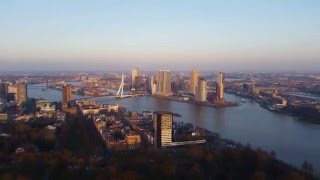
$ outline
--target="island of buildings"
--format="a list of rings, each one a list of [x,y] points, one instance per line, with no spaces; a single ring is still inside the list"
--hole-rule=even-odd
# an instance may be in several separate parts
[[[213,86],[215,90],[210,90],[207,84],[207,80],[203,77],[199,77],[199,72],[195,69],[193,69],[190,75],[190,79],[187,84],[187,86],[183,91],[182,89],[174,85],[180,83],[180,85],[186,83],[179,80],[173,81],[172,72],[168,70],[161,70],[156,73],[155,78],[151,77],[150,85],[151,89],[150,90],[151,94],[155,97],[161,98],[183,102],[191,103],[204,106],[215,107],[228,107],[237,106],[237,103],[228,102],[224,96],[225,78],[225,74],[221,72],[217,73],[215,82]]]

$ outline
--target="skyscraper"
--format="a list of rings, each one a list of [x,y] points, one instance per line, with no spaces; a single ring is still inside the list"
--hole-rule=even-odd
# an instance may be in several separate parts
[[[171,85],[172,81],[172,76],[171,71],[167,70],[161,70],[157,72],[156,77],[156,94],[159,95],[164,96],[168,96],[172,95]]]
[[[225,78],[225,74],[221,72],[220,71],[217,75],[217,81],[216,79],[217,84],[216,91],[216,95],[218,99],[224,99],[224,94]]]
[[[150,82],[151,93],[153,96],[156,92],[156,82],[154,77],[152,74]]]
[[[153,113],[153,120],[154,138],[154,144],[157,148],[161,147],[167,143],[171,143],[172,141],[173,122],[173,117],[171,113],[170,112],[158,111]]]
[[[196,93],[195,100],[201,102],[205,102],[207,99],[207,84],[205,79],[203,78],[199,78],[198,80],[198,84],[196,89]]]
[[[17,101],[18,103],[25,102],[27,99],[27,84],[23,82],[24,83],[18,83],[17,86]]]
[[[135,81],[135,87],[134,87],[137,91],[137,89],[140,90],[140,88],[141,88],[143,84],[143,79],[145,79],[141,76],[136,76]]]
[[[1,83],[0,84],[0,96],[5,96],[8,92],[8,84],[3,82]]]
[[[190,92],[193,92],[191,93],[196,94],[196,88],[198,84],[198,75],[199,77],[198,72],[196,69],[193,69],[190,75]]]
[[[136,88],[136,77],[139,76],[139,71],[136,67],[134,70],[133,68],[131,73],[132,83],[132,89]]]
[[[72,100],[72,93],[71,86],[69,85],[65,85],[63,86],[62,97],[62,102],[65,103],[66,103]]]

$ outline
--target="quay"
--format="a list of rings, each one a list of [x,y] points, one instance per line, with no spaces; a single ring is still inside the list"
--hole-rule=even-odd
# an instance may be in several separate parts
[[[151,96],[157,98],[162,99],[176,101],[186,103],[198,105],[203,106],[215,108],[221,108],[236,107],[240,105],[238,103],[228,102],[227,102],[223,104],[212,104],[208,102],[200,102],[187,100],[183,100],[179,99],[176,97],[170,97],[155,95],[153,95]]]

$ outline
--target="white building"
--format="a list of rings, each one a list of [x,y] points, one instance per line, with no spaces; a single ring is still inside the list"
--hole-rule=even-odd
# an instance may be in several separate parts
[[[36,106],[37,110],[39,107],[41,111],[49,112],[57,110],[56,109],[56,107],[52,101],[39,100],[37,101],[36,102]]]
[[[150,85],[151,89],[151,93],[153,96],[156,92],[156,86],[157,88],[156,82],[154,76],[151,76]]]
[[[207,99],[207,84],[205,79],[201,78],[198,79],[198,84],[196,90],[196,94],[195,98],[197,98],[194,100],[201,102],[205,102]]]
[[[119,111],[119,107],[121,107],[117,104],[113,105],[111,105],[104,104],[100,106],[100,110],[107,110],[109,112],[113,111],[114,112],[118,112]]]
[[[217,75],[217,81],[216,79],[217,83],[217,95],[219,99],[223,99],[224,98],[224,94],[225,78],[225,74],[221,72],[220,71]]]

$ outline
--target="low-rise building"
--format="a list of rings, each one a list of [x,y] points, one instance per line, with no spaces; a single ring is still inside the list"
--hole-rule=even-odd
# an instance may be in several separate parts
[[[49,112],[54,111],[56,110],[56,106],[55,105],[52,101],[39,100],[36,102],[36,106],[37,110],[38,108],[42,111],[44,111]]]
[[[0,113],[0,121],[7,121],[8,119],[8,114],[6,113]]]
[[[103,104],[100,106],[100,110],[105,110],[109,112],[115,112],[115,113],[119,112],[119,107],[121,107],[117,104],[113,105],[107,104]]]
[[[99,114],[100,111],[98,107],[92,106],[81,106],[80,111],[83,115],[94,115]]]
[[[141,139],[140,135],[134,132],[135,131],[130,131],[129,133],[125,135],[125,141],[128,149],[136,149],[140,147],[141,145]]]
[[[57,111],[55,115],[56,115],[56,119],[59,121],[65,121],[66,119],[66,114],[64,112],[58,111]]]

